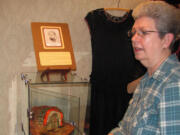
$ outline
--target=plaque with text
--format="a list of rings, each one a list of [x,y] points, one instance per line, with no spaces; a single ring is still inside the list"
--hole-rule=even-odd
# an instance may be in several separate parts
[[[75,70],[76,68],[75,61],[70,34],[68,26],[68,24],[64,23],[46,23],[36,22],[32,22],[31,24],[33,39],[34,43],[34,47],[37,65],[38,71],[51,70]]]

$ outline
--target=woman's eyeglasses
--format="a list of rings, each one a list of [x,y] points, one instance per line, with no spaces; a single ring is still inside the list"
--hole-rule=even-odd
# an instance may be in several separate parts
[[[128,37],[132,38],[137,32],[137,35],[143,38],[148,34],[153,32],[162,33],[166,33],[166,32],[152,31],[139,30],[135,31],[137,30],[129,30],[128,33]]]

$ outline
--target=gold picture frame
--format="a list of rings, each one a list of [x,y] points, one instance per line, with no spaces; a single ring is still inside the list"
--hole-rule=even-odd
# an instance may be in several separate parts
[[[68,24],[66,23],[52,23],[36,22],[32,22],[31,24],[33,40],[34,42],[34,47],[36,59],[37,67],[38,71],[51,70],[75,70],[76,68],[75,60],[72,45],[69,29]]]

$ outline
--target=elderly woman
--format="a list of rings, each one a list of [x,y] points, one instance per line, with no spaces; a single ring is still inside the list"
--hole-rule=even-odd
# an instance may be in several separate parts
[[[132,99],[130,102],[128,109],[123,119],[119,124],[119,126],[111,131],[108,135],[175,135],[180,135],[180,64],[175,54],[173,54],[174,50],[174,43],[177,39],[180,33],[180,11],[174,7],[162,1],[147,1],[149,2],[144,2],[136,7],[133,12],[133,16],[135,20],[133,27],[129,34],[130,34],[134,51],[135,57],[138,60],[147,68],[147,73],[143,77],[140,82],[135,91]]]
[[[131,82],[127,85],[127,89],[128,93],[133,93],[138,84],[141,79],[141,77],[139,78],[138,79]],[[165,1],[165,2],[174,6],[175,6],[175,7],[180,9],[180,0],[162,0],[161,1]],[[174,47],[176,50],[176,55],[178,56],[179,62],[180,60],[180,38],[178,41],[177,39],[174,46],[176,47]],[[148,0],[151,1],[160,1],[160,0]]]

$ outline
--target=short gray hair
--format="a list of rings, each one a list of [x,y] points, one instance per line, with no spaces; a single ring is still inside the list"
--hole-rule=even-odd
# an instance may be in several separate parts
[[[172,50],[174,42],[179,38],[180,34],[180,9],[178,9],[171,5],[165,2],[161,1],[145,1],[147,2],[143,2],[140,4],[134,9],[132,14],[134,19],[136,20],[137,19],[144,16],[152,18],[155,22],[156,28],[159,32],[159,35],[161,39],[166,33],[171,33],[174,35],[175,38],[170,47],[171,51]],[[165,33],[163,33],[164,31]]]

